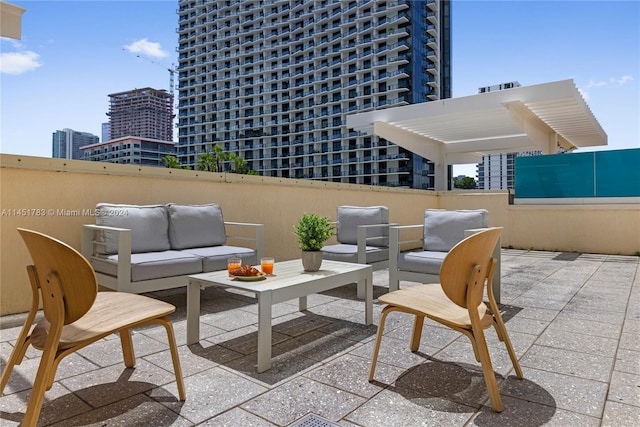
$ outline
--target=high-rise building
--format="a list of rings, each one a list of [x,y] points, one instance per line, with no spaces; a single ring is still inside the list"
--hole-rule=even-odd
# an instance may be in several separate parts
[[[65,127],[63,130],[58,130],[52,133],[52,158],[77,159],[83,159],[83,153],[79,148],[83,146],[97,143],[99,141],[99,137],[90,133],[77,131]]]
[[[147,87],[108,95],[110,99],[109,112],[106,114],[110,117],[109,124],[109,140],[125,137],[137,137],[153,139],[163,141],[173,141],[173,94],[168,93],[164,90],[158,90]]]
[[[312,1],[296,0],[233,0],[215,1],[181,0],[179,4],[179,69],[178,155],[183,165],[195,165],[200,154],[211,151],[214,144],[245,159],[249,167],[266,176],[312,179],[362,184],[433,188],[433,163],[375,136],[360,134],[346,127],[346,116],[353,113],[451,97],[450,48],[450,5],[448,0],[409,1],[331,0]]]
[[[101,132],[102,134],[101,141],[105,142],[110,140],[111,139],[110,134],[110,126],[109,122],[103,122],[101,126]]]

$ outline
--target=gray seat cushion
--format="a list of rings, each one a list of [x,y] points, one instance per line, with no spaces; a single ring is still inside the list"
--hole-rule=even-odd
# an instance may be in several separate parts
[[[131,282],[132,282],[199,273],[203,271],[203,263],[200,257],[180,251],[170,251],[140,253],[131,255]],[[94,257],[91,262],[96,272],[98,272],[112,276],[117,276],[118,255],[107,255],[99,257]]]
[[[336,244],[334,245],[329,245],[325,246],[321,249],[323,253],[323,258],[329,260],[356,263],[358,262],[357,255],[357,245]],[[385,247],[366,246],[366,263],[369,264],[388,260],[389,254],[389,249]]]
[[[259,261],[257,259],[255,251],[249,248],[222,245],[218,246],[199,248],[188,248],[179,252],[199,257],[202,259],[202,264],[203,272],[207,272],[225,270],[227,267],[227,259],[231,257],[237,257],[242,259],[242,264],[257,265]]]
[[[226,241],[226,232],[221,208],[218,204],[198,205],[190,205],[168,204],[167,207],[169,218],[169,238],[172,249],[180,250],[189,248],[206,247],[224,245]]]
[[[468,229],[474,229],[488,227],[488,212],[486,209],[470,210],[452,210],[426,209],[424,216],[424,242],[423,249],[426,251],[435,251],[448,252],[451,248],[464,239],[464,231]]]
[[[156,252],[166,251],[171,248],[168,234],[169,224],[166,207],[162,205],[134,205],[99,203],[96,207],[96,225],[130,229],[132,242],[131,253]],[[107,254],[113,254],[117,252],[117,234],[105,231],[97,238],[107,245],[101,252]]]
[[[362,225],[389,224],[389,211],[387,207],[383,206],[357,207],[359,206],[339,206],[337,209],[337,241],[343,244],[349,244],[353,245],[357,244],[357,227]],[[388,227],[382,227],[367,231],[368,240],[367,245],[382,247],[388,246]],[[383,238],[372,239],[374,236]]]
[[[439,275],[441,265],[448,252],[432,251],[415,251],[413,252],[408,252],[400,253],[398,259],[398,270],[415,272]]]

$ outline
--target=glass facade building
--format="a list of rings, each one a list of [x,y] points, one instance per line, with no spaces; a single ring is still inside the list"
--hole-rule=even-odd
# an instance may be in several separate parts
[[[99,137],[87,132],[81,132],[66,128],[65,129],[56,131],[52,133],[52,158],[77,159],[83,159],[84,154],[80,148],[84,146],[94,144],[99,142]]]
[[[183,165],[195,166],[201,154],[212,151],[215,144],[246,159],[250,168],[265,176],[320,180],[348,183],[433,189],[433,165],[427,160],[375,136],[361,135],[346,127],[346,116],[354,113],[451,97],[450,48],[450,1],[378,1],[228,0],[220,1],[182,0],[179,4],[179,52],[178,156]]]

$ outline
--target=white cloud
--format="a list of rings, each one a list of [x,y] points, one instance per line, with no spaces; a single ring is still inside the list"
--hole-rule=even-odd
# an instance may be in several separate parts
[[[0,73],[17,75],[34,70],[42,65],[39,61],[40,55],[31,51],[27,51],[21,52],[0,53]]]
[[[149,40],[145,38],[144,39],[138,40],[134,42],[129,45],[125,45],[123,48],[131,53],[138,54],[142,54],[153,57],[158,58],[162,58],[168,56],[167,52],[162,49],[159,43],[147,41]]]
[[[632,76],[628,75],[623,76],[618,78],[612,77],[607,80],[602,80],[598,81],[590,80],[587,84],[582,87],[577,88],[585,100],[589,100],[589,93],[587,89],[603,87],[620,87],[634,80]]]
[[[620,87],[628,82],[629,82],[634,80],[632,76],[626,75],[617,80],[617,83]]]
[[[634,80],[632,76],[625,75],[619,78],[613,77],[606,80],[597,81],[591,80],[583,87],[588,88],[596,87],[613,86],[621,86],[625,84]]]

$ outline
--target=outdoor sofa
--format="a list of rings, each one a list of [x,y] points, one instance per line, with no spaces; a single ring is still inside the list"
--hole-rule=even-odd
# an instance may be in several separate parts
[[[132,205],[100,203],[96,205],[96,223],[83,225],[81,252],[90,262],[94,268],[100,285],[116,291],[142,293],[188,286],[188,275],[226,269],[228,257],[240,257],[243,264],[256,265],[264,252],[264,225],[259,224],[224,221],[221,207],[217,204],[197,205],[183,205],[171,203],[164,205]],[[235,241],[247,241],[247,246],[231,246],[226,243],[231,239]],[[227,234],[232,229],[235,234]]]

